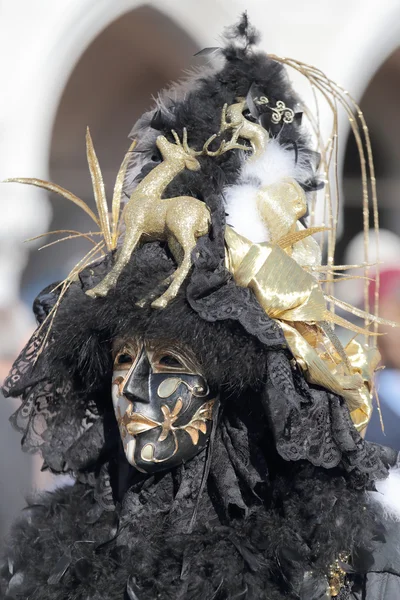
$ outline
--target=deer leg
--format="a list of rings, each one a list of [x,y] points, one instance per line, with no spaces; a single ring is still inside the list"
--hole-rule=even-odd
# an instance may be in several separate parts
[[[170,301],[175,298],[181,286],[188,274],[191,267],[191,254],[196,245],[196,238],[193,236],[188,237],[188,239],[182,240],[181,244],[184,254],[182,262],[175,272],[172,277],[173,278],[172,282],[166,291],[157,299],[152,302],[151,306],[154,308],[165,308]]]
[[[116,263],[112,269],[99,284],[85,293],[92,297],[106,296],[110,289],[114,288],[122,271],[129,261],[132,254],[135,248],[139,242],[142,234],[142,230],[137,229],[133,231],[126,230],[125,239],[121,249],[119,252]]]
[[[174,277],[174,273],[172,273],[159,284],[156,289],[151,292],[144,297],[135,304],[142,308],[147,304],[154,300],[158,295],[170,285]],[[177,264],[179,264],[182,262],[183,254],[183,250],[174,237],[170,236],[168,240],[169,249],[172,253]]]
[[[173,274],[172,274],[166,278],[158,285],[156,289],[152,291],[148,294],[136,302],[136,306],[142,308],[149,304],[153,299],[157,297],[157,295],[171,283],[173,279]]]

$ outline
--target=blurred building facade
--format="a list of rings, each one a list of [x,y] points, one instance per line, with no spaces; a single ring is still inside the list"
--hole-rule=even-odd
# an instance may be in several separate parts
[[[0,96],[0,179],[16,176],[50,179],[69,189],[92,205],[91,187],[85,159],[84,129],[89,125],[105,178],[106,188],[110,194],[119,164],[127,147],[127,136],[135,120],[151,103],[151,96],[170,81],[178,79],[184,70],[200,64],[193,54],[203,47],[218,46],[222,29],[235,21],[244,9],[262,34],[261,49],[283,56],[292,56],[320,68],[360,99],[370,125],[376,157],[383,225],[400,234],[399,191],[400,129],[400,2],[396,0],[310,0],[304,3],[289,0],[278,5],[271,0],[80,0],[37,0],[14,0],[0,3],[0,72],[3,84]],[[0,228],[0,377],[4,376],[10,362],[31,332],[33,324],[27,308],[37,292],[49,282],[62,278],[86,247],[81,241],[67,242],[37,253],[35,244],[23,245],[24,240],[48,230],[67,229],[90,231],[91,224],[79,210],[60,198],[50,198],[39,189],[0,183],[1,217]],[[30,457],[14,458],[19,446],[19,434],[10,432],[6,416],[12,409],[3,399],[0,411],[0,489],[7,489],[0,499],[0,530],[23,503],[23,495],[34,485],[40,485]],[[342,253],[351,236],[361,230],[360,192],[355,183],[357,173],[352,145],[341,144],[338,164],[344,176],[346,234],[338,250]],[[299,93],[310,93],[299,80]],[[345,141],[347,132],[343,122],[342,133]]]

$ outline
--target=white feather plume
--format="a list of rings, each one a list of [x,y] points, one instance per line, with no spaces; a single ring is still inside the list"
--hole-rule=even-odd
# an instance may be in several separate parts
[[[270,236],[267,227],[262,221],[257,206],[257,192],[262,187],[277,183],[287,178],[292,178],[301,183],[307,181],[311,176],[309,163],[304,160],[300,152],[296,163],[295,153],[292,147],[281,145],[277,138],[269,139],[265,152],[257,159],[248,158],[243,154],[240,176],[237,184],[225,188],[224,192],[228,224],[232,226],[239,233],[254,243],[269,242]]]
[[[271,138],[268,143],[265,152],[256,160],[249,159],[245,160],[241,170],[242,178],[257,178],[261,183],[261,185],[270,185],[286,178],[292,178],[301,183],[306,181],[311,177],[309,162],[306,163],[301,152],[298,153],[297,160],[293,147],[281,145],[277,138]]]
[[[256,197],[257,197],[258,187],[251,184],[238,184],[224,188],[224,192],[227,216],[226,220],[228,225],[234,227],[236,231],[254,243],[267,242],[270,238],[268,230],[261,219],[257,206]]]
[[[400,468],[390,469],[389,475],[386,479],[375,482],[376,492],[367,492],[371,500],[380,504],[384,509],[386,517],[391,520],[400,521]]]

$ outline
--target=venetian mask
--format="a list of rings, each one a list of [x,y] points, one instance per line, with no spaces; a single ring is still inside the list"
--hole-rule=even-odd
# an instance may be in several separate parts
[[[211,433],[213,421],[216,417],[218,402],[217,394],[210,389],[195,359],[187,349],[181,348],[176,344],[157,342],[139,342],[132,339],[115,345],[112,390],[113,405],[127,460],[140,471],[150,473],[175,467],[190,460],[206,446]]]

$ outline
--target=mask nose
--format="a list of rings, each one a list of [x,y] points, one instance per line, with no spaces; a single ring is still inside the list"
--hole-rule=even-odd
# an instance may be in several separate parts
[[[143,403],[149,403],[150,400],[149,395],[149,384],[150,364],[144,350],[142,350],[141,354],[133,370],[127,379],[123,388],[123,394],[129,402],[139,401]]]

